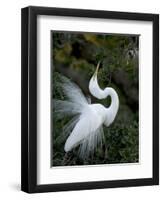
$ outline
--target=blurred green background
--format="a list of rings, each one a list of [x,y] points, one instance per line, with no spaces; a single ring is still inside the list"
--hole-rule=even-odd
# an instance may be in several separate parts
[[[102,148],[98,148],[95,152],[94,155],[84,160],[80,159],[78,155],[78,147],[67,153],[64,152],[64,146],[66,138],[62,133],[62,127],[70,120],[70,116],[61,120],[55,117],[55,107],[52,111],[52,165],[54,166],[102,164],[117,163],[133,163],[139,161],[139,133],[138,118],[139,90],[138,69],[139,35],[102,34],[88,33],[64,32],[51,32],[52,42],[51,46],[52,66],[52,103],[54,99],[65,99],[63,92],[59,85],[59,74],[66,76],[78,85],[86,96],[91,96],[92,103],[100,103],[107,107],[110,105],[110,98],[99,100],[95,98],[89,93],[88,86],[89,81],[95,70],[98,61],[101,61],[101,66],[98,75],[98,80],[101,88],[112,87],[117,91],[120,103],[119,110],[115,120],[109,128],[104,127],[105,142],[103,144]]]

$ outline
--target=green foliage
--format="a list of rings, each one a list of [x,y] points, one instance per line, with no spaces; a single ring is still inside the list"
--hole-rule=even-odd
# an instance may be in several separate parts
[[[120,107],[116,119],[109,128],[104,127],[104,131],[105,139],[102,146],[96,149],[95,153],[85,160],[81,160],[78,156],[78,151],[79,147],[77,147],[68,153],[64,153],[64,145],[68,136],[64,136],[62,133],[63,126],[72,118],[68,117],[61,120],[56,118],[53,109],[52,114],[52,136],[53,140],[52,163],[54,166],[77,165],[82,165],[120,163],[129,163],[138,162],[139,158],[139,141],[138,108],[138,44],[138,36],[114,35],[84,33],[58,32],[52,32],[52,61],[53,65],[52,70],[52,100],[57,99],[65,99],[63,92],[58,83],[59,79],[58,72],[68,77],[79,85],[85,95],[91,97],[92,102],[100,103],[107,107],[110,105],[111,101],[109,98],[101,100],[92,97],[88,89],[88,84],[91,77],[99,60],[101,61],[101,67],[98,74],[99,85],[103,88],[109,86],[114,88],[117,92],[120,100]]]

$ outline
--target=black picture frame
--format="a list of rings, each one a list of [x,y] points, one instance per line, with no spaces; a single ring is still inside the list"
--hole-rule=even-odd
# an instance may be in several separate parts
[[[21,43],[21,78],[22,76],[21,85],[21,134],[21,190],[29,193],[63,191],[72,190],[95,189],[106,188],[125,187],[136,186],[159,185],[159,14],[132,13],[94,10],[70,9],[61,8],[39,7],[31,6],[22,9],[21,14]],[[125,180],[102,181],[75,183],[52,184],[42,185],[37,185],[37,114],[37,15],[61,16],[82,17],[92,18],[115,19],[146,21],[151,21],[153,24],[153,178],[145,178]]]

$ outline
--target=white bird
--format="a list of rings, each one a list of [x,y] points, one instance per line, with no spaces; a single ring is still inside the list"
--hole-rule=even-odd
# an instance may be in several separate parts
[[[61,76],[61,82],[60,84],[62,88],[64,93],[68,100],[55,100],[55,113],[61,118],[65,116],[74,116],[68,123],[64,128],[64,132],[69,135],[66,141],[64,148],[65,152],[69,152],[70,151],[77,146],[80,145],[79,151],[79,155],[83,158],[87,157],[91,153],[93,153],[96,147],[101,144],[104,137],[103,132],[103,124],[107,127],[112,124],[117,114],[119,106],[119,99],[117,94],[115,90],[110,87],[106,87],[103,91],[99,86],[97,78],[98,71],[100,63],[98,63],[96,70],[89,83],[89,90],[91,94],[95,97],[99,99],[103,99],[109,96],[111,97],[111,105],[107,108],[100,104],[91,104],[90,99],[85,97],[80,88],[74,83],[65,77]]]

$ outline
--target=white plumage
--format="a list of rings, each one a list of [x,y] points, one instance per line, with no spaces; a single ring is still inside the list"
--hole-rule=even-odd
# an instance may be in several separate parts
[[[63,100],[55,100],[54,102],[55,114],[57,114],[57,117],[62,118],[65,116],[74,116],[63,129],[68,137],[65,144],[64,148],[65,152],[71,151],[76,146],[80,145],[79,151],[79,155],[83,158],[89,156],[90,153],[93,153],[96,147],[101,144],[104,137],[103,130],[103,124],[108,127],[114,120],[118,111],[119,103],[118,95],[114,89],[108,87],[103,90],[100,88],[97,79],[97,75],[99,66],[99,62],[96,69],[96,70],[90,81],[89,86],[90,93],[97,98],[100,99],[106,98],[109,94],[111,97],[111,105],[107,108],[100,104],[91,104],[90,99],[85,97],[81,90],[76,84],[71,82],[70,80],[65,77],[61,76],[61,80],[60,85],[62,88],[64,93],[68,100],[61,101]]]

